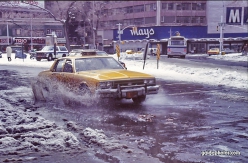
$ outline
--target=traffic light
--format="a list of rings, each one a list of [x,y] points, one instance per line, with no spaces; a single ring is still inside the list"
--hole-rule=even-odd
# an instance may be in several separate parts
[[[217,32],[219,30],[219,26],[217,26]]]

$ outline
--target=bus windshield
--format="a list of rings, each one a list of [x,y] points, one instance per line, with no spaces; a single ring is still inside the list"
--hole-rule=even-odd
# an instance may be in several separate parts
[[[171,45],[184,45],[184,38],[172,38],[170,39]]]
[[[171,40],[171,45],[184,45],[184,41],[182,40]]]

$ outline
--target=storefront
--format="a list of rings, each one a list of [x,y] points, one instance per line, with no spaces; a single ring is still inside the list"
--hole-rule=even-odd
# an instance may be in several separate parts
[[[11,45],[12,43],[12,37],[3,36],[5,37],[0,37],[0,51],[5,52],[6,50],[6,48],[8,44]],[[8,43],[8,39],[9,37],[9,41]]]
[[[123,51],[127,50],[132,50],[136,51],[140,49],[140,48],[144,48],[147,42],[154,42],[151,47],[156,48],[156,43],[155,42],[159,42],[162,46],[161,55],[166,55],[167,47],[167,40],[171,35],[175,35],[176,32],[179,32],[181,36],[183,36],[188,39],[187,44],[187,53],[192,53],[194,50],[194,53],[207,53],[208,49],[209,49],[213,46],[219,46],[219,39],[220,35],[219,33],[209,34],[208,31],[207,26],[153,26],[149,27],[138,27],[134,32],[133,28],[129,28],[125,29],[121,35],[121,50]],[[238,50],[248,39],[248,34],[242,33],[224,33],[224,48],[228,48]],[[119,43],[119,38],[118,29],[113,30],[114,42],[113,40],[114,46]]]
[[[32,45],[33,47],[33,49],[41,50],[45,45],[45,37],[32,37],[32,41],[31,42],[31,37],[14,37],[13,40],[13,45],[17,45],[21,46],[23,43],[24,51],[28,52],[31,48]]]

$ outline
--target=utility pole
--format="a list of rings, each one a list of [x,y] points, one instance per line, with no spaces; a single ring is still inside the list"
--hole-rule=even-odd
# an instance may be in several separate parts
[[[92,20],[93,34],[93,45],[94,43],[93,48],[96,49],[96,46],[95,48],[96,44],[95,37],[95,32],[96,32],[94,27],[94,23],[95,9],[95,1],[93,1],[93,16]]]
[[[32,16],[31,18],[31,50],[33,50],[32,35],[32,30],[33,32],[32,23]]]
[[[223,21],[223,16],[221,16],[221,21],[222,22],[218,23],[218,25],[220,28],[220,41],[219,39],[220,44],[219,48],[220,50],[220,54],[222,54],[223,46],[223,32],[225,24]]]
[[[157,0],[156,7],[156,25],[159,26],[161,25],[161,17],[160,13],[161,5],[161,1],[159,0]]]
[[[9,33],[8,20],[7,22],[7,42],[9,46]]]
[[[121,34],[123,34],[123,30],[122,32],[121,27],[122,24],[118,23],[117,26],[118,24],[118,30],[119,44],[119,48],[122,53],[121,46]]]

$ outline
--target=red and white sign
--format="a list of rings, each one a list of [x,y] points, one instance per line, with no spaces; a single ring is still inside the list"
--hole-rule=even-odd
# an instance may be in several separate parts
[[[0,44],[8,44],[8,39],[6,38],[0,38]],[[9,43],[11,43],[11,38],[9,38]]]
[[[28,39],[24,38],[15,38],[14,43],[19,44],[26,44],[28,41]]]
[[[14,43],[17,44],[31,44],[31,38],[25,38],[17,37],[19,38],[14,38]],[[36,37],[32,38],[32,44],[39,44],[44,45],[45,43],[45,38],[34,38]]]

